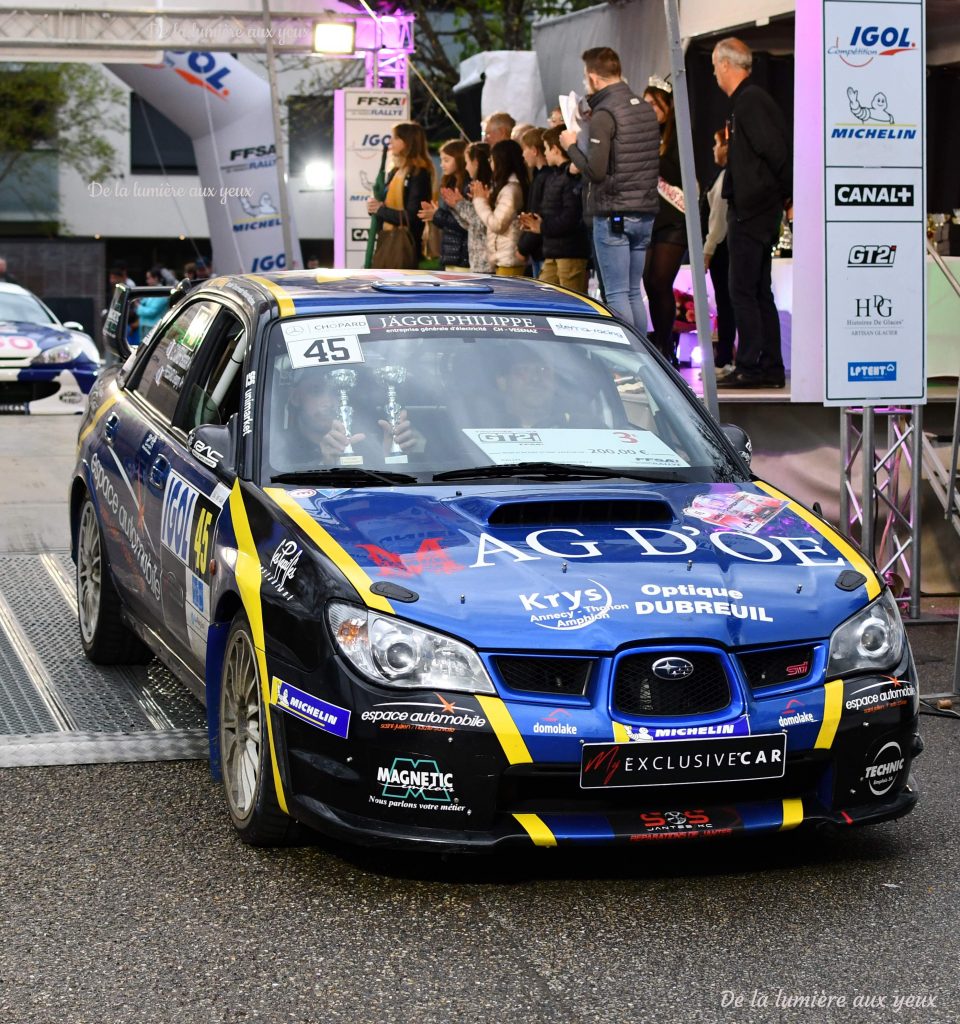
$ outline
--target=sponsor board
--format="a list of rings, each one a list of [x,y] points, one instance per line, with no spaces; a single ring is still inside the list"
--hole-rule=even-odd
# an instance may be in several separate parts
[[[848,254],[847,266],[851,268],[870,267],[892,267],[895,262],[897,251],[897,245],[884,244],[858,244],[851,247]]]

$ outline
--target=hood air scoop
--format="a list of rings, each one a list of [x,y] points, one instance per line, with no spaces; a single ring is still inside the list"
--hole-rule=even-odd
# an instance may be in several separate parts
[[[581,498],[577,499],[550,499],[495,502],[485,498],[456,502],[462,512],[489,526],[521,526],[525,527],[567,525],[602,524],[634,525],[638,523],[669,522],[674,518],[670,505],[662,498],[634,499]]]

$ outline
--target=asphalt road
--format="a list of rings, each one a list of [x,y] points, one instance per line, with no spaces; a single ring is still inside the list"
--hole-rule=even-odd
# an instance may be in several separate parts
[[[0,775],[0,1024],[275,1022],[604,1022],[952,1022],[960,1019],[960,896],[956,879],[960,853],[957,764],[960,719],[923,718],[927,748],[917,767],[924,797],[915,813],[900,821],[831,837],[800,833],[736,842],[646,845],[640,850],[544,851],[482,859],[366,853],[321,841],[294,849],[259,851],[243,846],[232,833],[220,791],[202,762],[5,769]],[[956,631],[954,624],[910,627],[924,693],[949,689]],[[38,521],[40,506],[52,514],[59,495],[38,484],[26,508],[11,511],[14,533],[0,533],[0,555],[31,543],[54,544],[56,527]],[[0,474],[32,446],[0,447]],[[51,439],[65,428],[44,426]]]

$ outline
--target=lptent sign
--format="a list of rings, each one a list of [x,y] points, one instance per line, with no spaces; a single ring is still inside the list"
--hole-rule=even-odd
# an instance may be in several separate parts
[[[402,90],[373,90],[354,88],[335,92],[334,141],[335,208],[334,219],[334,254],[336,267],[361,268],[364,262],[371,219],[365,206],[372,195],[384,147],[388,144],[395,124],[409,119],[409,94]]]
[[[825,227],[825,405],[923,404],[926,400],[925,288],[925,53],[923,0],[860,2],[856,0],[823,0],[824,79]]]

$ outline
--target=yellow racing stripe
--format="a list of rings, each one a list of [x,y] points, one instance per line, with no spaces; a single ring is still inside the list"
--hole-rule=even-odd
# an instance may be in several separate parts
[[[557,847],[557,841],[551,830],[546,825],[538,815],[525,813],[512,815],[526,831],[535,845],[542,847]]]
[[[791,512],[797,515],[810,525],[836,548],[843,557],[859,572],[866,578],[866,589],[868,597],[871,601],[878,597],[882,588],[876,575],[864,557],[845,539],[837,532],[801,505],[768,483],[758,480],[756,485],[771,496],[787,501]]]
[[[270,757],[277,799],[281,809],[287,814],[287,807],[276,755],[270,714],[268,710],[271,700],[265,653],[264,631],[260,591],[262,579],[261,566],[238,482],[235,482],[229,498],[230,511],[238,548],[235,574],[241,598],[252,632],[259,673],[264,711],[267,727]]]
[[[785,799],[782,801],[783,809],[783,819],[780,828],[781,831],[789,830],[795,828],[801,824],[803,820],[803,804],[802,799]]]
[[[613,730],[613,737],[615,742],[622,743],[630,742],[630,738],[626,727],[620,723],[616,721],[612,722]]]
[[[497,737],[510,764],[532,763],[532,758],[520,733],[506,705],[500,698],[482,695],[477,695],[476,699],[481,706]]]
[[[605,317],[611,317],[612,313],[603,306],[592,299],[588,296],[575,292],[561,286],[547,283],[541,281],[537,281],[537,285],[557,291],[564,295],[573,297],[592,307],[595,311]],[[544,315],[560,315],[549,311]]]
[[[295,313],[295,306],[292,298],[284,288],[266,278],[256,275],[250,275],[251,279],[272,294],[278,304],[281,317],[293,316]]]
[[[824,709],[823,720],[814,747],[818,749],[830,749],[834,741],[842,713],[843,695],[843,680],[835,680],[824,684]]]
[[[114,387],[113,393],[104,399],[96,411],[92,419],[80,433],[78,437],[77,446],[78,451],[84,441],[94,429],[98,423],[108,410],[117,402],[118,394]]]
[[[374,582],[365,571],[329,533],[325,530],[282,488],[265,488],[265,492],[311,539],[318,547],[340,570],[357,591],[367,607],[393,614],[395,610],[386,598],[369,592]]]

